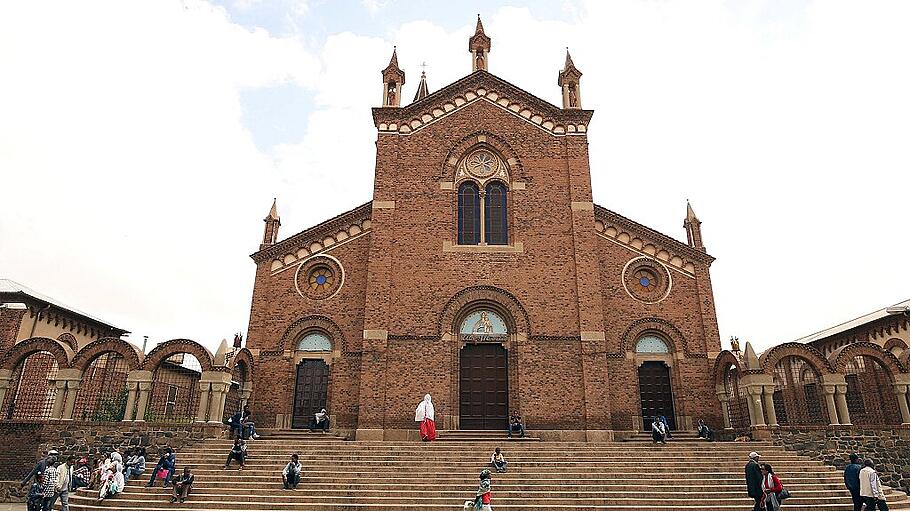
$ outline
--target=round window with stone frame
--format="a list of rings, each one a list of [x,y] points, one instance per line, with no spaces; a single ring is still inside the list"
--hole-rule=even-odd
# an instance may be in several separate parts
[[[299,293],[304,297],[316,300],[320,300],[329,298],[338,292],[343,282],[343,272],[339,263],[333,258],[322,256],[317,256],[306,261],[298,268],[296,278],[296,286]]]
[[[634,298],[647,303],[656,303],[664,299],[668,294],[671,284],[670,274],[662,264],[650,258],[642,257],[631,261],[625,266],[623,277],[623,284],[627,292]]]

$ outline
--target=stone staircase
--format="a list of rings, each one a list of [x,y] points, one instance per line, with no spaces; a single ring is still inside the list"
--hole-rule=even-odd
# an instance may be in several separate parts
[[[98,504],[93,493],[81,491],[69,498],[73,510],[122,510],[151,511],[175,507],[199,510],[317,510],[321,511],[461,509],[463,501],[472,497],[480,471],[486,466],[493,448],[500,445],[509,463],[507,474],[493,474],[493,508],[498,510],[581,509],[623,509],[739,511],[752,508],[744,490],[743,469],[749,451],[762,452],[763,461],[771,463],[793,496],[784,507],[788,511],[853,509],[839,470],[766,443],[707,443],[681,433],[679,441],[655,447],[645,435],[636,435],[624,442],[594,444],[561,442],[509,441],[499,432],[442,434],[450,440],[430,443],[408,442],[348,442],[327,433],[271,431],[249,444],[247,466],[243,471],[222,469],[230,444],[229,440],[210,440],[178,452],[178,470],[187,464],[193,467],[197,482],[187,503],[170,505],[167,490],[143,487],[147,477],[131,481],[121,495]],[[297,491],[282,490],[280,472],[292,452],[298,453],[306,470]],[[910,501],[905,494],[889,489],[888,499],[891,510],[910,509]]]

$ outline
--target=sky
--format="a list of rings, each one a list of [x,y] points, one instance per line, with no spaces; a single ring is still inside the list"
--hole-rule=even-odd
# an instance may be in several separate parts
[[[907,227],[910,169],[910,1],[803,0],[499,1],[162,0],[57,2],[24,0],[0,2],[0,278],[10,278],[132,332],[133,343],[191,337],[211,348],[247,328],[255,267],[249,255],[258,249],[266,213],[277,197],[282,239],[371,199],[376,139],[370,108],[381,103],[381,72],[397,44],[400,65],[408,74],[402,98],[412,99],[424,68],[431,92],[470,73],[471,63],[466,46],[479,12],[492,42],[489,71],[552,103],[560,104],[556,78],[568,46],[582,77],[583,106],[596,111],[588,135],[595,202],[682,241],[686,199],[700,217],[707,251],[718,259],[710,268],[721,335],[752,342],[758,351],[910,298]]]

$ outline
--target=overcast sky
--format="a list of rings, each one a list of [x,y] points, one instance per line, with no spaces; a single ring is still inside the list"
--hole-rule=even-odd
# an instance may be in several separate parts
[[[910,1],[718,1],[464,2],[283,0],[51,2],[26,0],[0,2],[0,274],[131,331],[135,343],[148,334],[151,344],[175,337],[193,338],[214,349],[221,340],[247,328],[255,266],[248,256],[257,249],[272,197],[278,197],[282,239],[371,199],[376,137],[369,108],[380,104],[381,74],[395,44],[407,78],[403,98],[413,98],[424,61],[431,92],[471,72],[466,46],[479,12],[492,42],[489,71],[551,102],[560,104],[556,80],[567,45],[582,73],[583,106],[596,111],[588,134],[595,202],[680,240],[687,197],[702,221],[705,244],[715,258],[712,276],[722,339],[735,335],[764,349],[910,297],[908,194],[910,183]]]

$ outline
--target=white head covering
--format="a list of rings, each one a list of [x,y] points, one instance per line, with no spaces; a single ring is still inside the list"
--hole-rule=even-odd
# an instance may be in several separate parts
[[[426,418],[435,421],[435,411],[434,406],[432,403],[430,394],[426,394],[417,407],[415,413],[415,422],[422,422]]]

